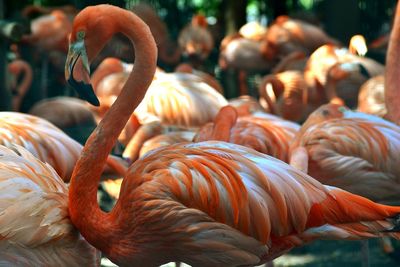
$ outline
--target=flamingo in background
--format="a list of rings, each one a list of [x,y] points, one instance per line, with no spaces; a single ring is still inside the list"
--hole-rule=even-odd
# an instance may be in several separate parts
[[[384,66],[381,64],[371,59],[365,57],[361,57],[351,54],[347,49],[338,47],[333,45],[324,45],[317,49],[309,58],[306,65],[304,73],[304,77],[309,88],[314,88],[314,93],[308,97],[320,101],[319,105],[327,102],[318,100],[318,97],[325,94],[327,90],[326,88],[329,76],[328,73],[331,68],[337,64],[347,64],[360,66],[359,71],[354,71],[339,83],[336,84],[336,91],[345,92],[350,91],[359,93],[358,92],[359,87],[370,77],[382,74],[384,73]],[[357,96],[354,96],[355,100],[350,103],[345,103],[347,104],[356,105]]]
[[[93,247],[81,236],[76,228],[72,225],[68,215],[68,187],[52,167],[38,159],[20,146],[14,146],[10,149],[0,145],[0,236],[0,265],[7,266],[100,266],[100,252]]]
[[[19,60],[15,60],[8,64],[8,72],[14,75],[13,80],[13,85],[14,89],[12,90],[13,94],[12,103],[12,107],[14,111],[19,111],[21,107],[24,98],[26,94],[29,90],[32,83],[33,73],[32,69],[26,61],[18,59]],[[18,85],[16,85],[16,81],[18,77],[22,72],[23,76],[22,82]]]
[[[212,121],[220,108],[224,106],[228,103],[222,94],[219,93],[200,78],[192,74],[184,73],[161,73],[153,82],[139,106],[135,110],[135,114],[142,123],[149,114],[161,120],[161,124],[186,128],[192,128],[199,127],[208,122]]]
[[[68,182],[70,178],[76,162],[82,150],[82,145],[78,143],[52,124],[45,120],[38,117],[26,114],[14,112],[0,112],[0,144],[11,148],[15,144],[25,147],[31,153],[39,159],[51,165],[56,170],[58,174],[64,181]],[[110,156],[107,161],[107,167],[105,173],[106,176],[120,176],[124,174],[126,170],[126,163],[119,158]]]
[[[300,20],[293,19],[287,16],[279,16],[267,30],[262,42],[261,50],[263,55],[270,61],[275,60],[279,60],[296,51],[304,52],[307,55],[311,54],[319,47],[325,44],[337,44],[338,42],[326,34],[323,30],[316,26]]]
[[[266,110],[273,114],[279,115],[285,119],[299,122],[305,119],[311,111],[313,107],[312,101],[308,102],[307,98],[310,90],[306,83],[302,72],[296,71],[285,71],[275,74],[271,74],[264,77],[259,87],[260,103],[263,107]]]
[[[208,57],[214,47],[214,40],[208,28],[208,24],[206,19],[204,15],[198,14],[193,16],[191,22],[180,31],[178,38],[178,42],[183,54],[189,58],[192,62],[195,67],[197,67],[199,63],[205,61]]]
[[[141,2],[133,6],[131,10],[143,20],[149,27],[154,37],[157,44],[158,50],[158,58],[160,61],[169,65],[175,65],[179,63],[181,56],[182,51],[174,41],[172,41],[169,35],[167,26],[165,23],[151,6],[143,2]]]
[[[31,29],[32,33],[28,35],[23,35],[22,41],[26,42],[46,51],[57,50],[63,52],[67,52],[68,48],[68,36],[71,30],[71,23],[66,14],[61,10],[54,10],[49,14],[43,15],[36,19],[31,22]]]
[[[247,116],[238,117],[238,114],[235,108],[231,106],[224,106],[218,113],[213,123],[209,123],[201,127],[193,141],[200,142],[210,140],[218,140],[237,144],[252,148],[262,153],[270,155],[283,161],[288,161],[289,146],[300,127],[298,124],[284,120],[276,116],[261,112],[257,112]]]
[[[155,42],[147,26],[131,12],[109,5],[99,5],[83,9],[75,18],[70,41],[70,51],[66,64],[66,79],[93,104],[99,104],[91,87],[87,83],[89,64],[115,32],[121,32],[130,37],[136,50],[135,65],[120,95],[88,140],[81,157],[76,166],[70,183],[69,200],[70,219],[86,239],[105,254],[114,263],[124,266],[157,266],[170,261],[180,261],[196,266],[233,266],[256,265],[279,256],[294,247],[319,238],[353,239],[384,235],[400,237],[395,231],[400,208],[381,205],[337,188],[325,186],[304,173],[278,160],[242,146],[221,142],[206,142],[168,146],[154,151],[132,165],[123,181],[119,198],[114,207],[108,214],[100,210],[96,197],[98,183],[102,169],[108,154],[125,124],[146,93],[155,73],[157,52]]]

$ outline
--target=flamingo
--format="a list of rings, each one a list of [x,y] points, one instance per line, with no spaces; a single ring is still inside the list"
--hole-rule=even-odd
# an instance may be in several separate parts
[[[251,115],[238,117],[238,114],[235,108],[231,106],[225,106],[218,113],[213,123],[209,123],[201,127],[194,139],[194,141],[198,142],[210,140],[218,140],[242,145],[253,149],[262,153],[270,155],[284,161],[288,162],[289,145],[294,138],[300,127],[298,124],[284,120],[276,116],[262,112],[256,112]]]
[[[0,265],[7,266],[100,266],[100,253],[83,238],[72,224],[68,215],[68,187],[53,168],[47,164],[42,162],[22,147],[16,145],[9,148],[0,145],[0,236]]]
[[[89,65],[104,44],[116,32],[121,32],[131,39],[136,50],[135,65],[120,95],[88,140],[74,171],[69,190],[69,208],[71,220],[88,242],[100,250],[113,262],[121,266],[157,266],[170,261],[180,261],[196,266],[237,266],[261,264],[278,256],[296,246],[320,238],[356,239],[384,235],[399,237],[396,232],[398,225],[397,218],[400,208],[381,205],[337,188],[322,185],[311,177],[283,162],[245,147],[223,142],[206,142],[168,146],[154,150],[142,159],[132,164],[122,184],[118,201],[108,214],[100,210],[96,197],[98,182],[107,155],[134,109],[140,103],[153,79],[157,59],[156,45],[148,27],[134,13],[109,5],[99,5],[85,8],[75,17],[66,66],[66,79],[92,104],[100,104],[87,80]]]
[[[218,64],[222,70],[238,70],[239,72],[238,76],[239,88],[239,96],[248,95],[248,90],[246,82],[247,73],[254,72],[269,72],[275,63],[266,59],[262,54],[261,47],[261,42],[253,39],[245,38],[241,35],[237,33],[225,37],[222,41],[220,47],[219,61]]]
[[[308,102],[307,96],[312,94],[306,83],[302,72],[298,71],[285,71],[279,73],[266,75],[263,79],[259,87],[260,103],[263,107],[266,110],[273,114],[279,115],[285,119],[295,121],[301,121],[306,118],[312,108],[313,104],[311,100]]]
[[[21,107],[22,102],[26,94],[29,90],[32,83],[33,73],[32,69],[29,64],[25,61],[20,59],[17,59],[8,64],[8,71],[15,76],[15,81],[22,72],[23,74],[23,79],[21,83],[13,90],[12,109],[15,111],[19,111]]]
[[[208,28],[208,24],[206,19],[202,14],[198,14],[193,16],[191,22],[180,31],[178,38],[178,42],[183,54],[184,55],[196,61],[203,61],[207,59],[212,50],[214,46],[214,40]]]
[[[75,164],[82,150],[82,145],[68,136],[59,129],[49,122],[41,118],[32,115],[15,112],[0,112],[0,144],[9,147],[15,144],[25,147],[31,153],[39,159],[51,165],[56,170],[58,174],[64,181],[68,182],[71,176]],[[120,176],[124,174],[126,170],[126,164],[120,159],[116,157],[109,157],[107,165],[106,174],[113,176]]]
[[[360,57],[350,53],[347,49],[338,47],[333,45],[323,45],[316,50],[308,59],[304,72],[304,77],[309,88],[314,88],[322,90],[325,90],[328,78],[328,72],[335,64],[355,64],[359,65],[362,71],[358,71],[359,75],[349,75],[347,79],[343,80],[341,84],[338,84],[337,89],[339,91],[344,91],[348,90],[357,92],[362,83],[366,81],[370,77],[376,76],[384,73],[384,66],[381,64],[371,59],[364,57]],[[352,89],[347,89],[351,87]]]
[[[189,73],[160,73],[150,86],[144,98],[140,104],[135,110],[135,114],[138,118],[140,122],[144,121],[149,114],[156,117],[165,125],[175,126],[185,128],[194,128],[199,127],[208,122],[212,121],[220,108],[227,105],[228,101],[223,96],[197,76]]]
[[[326,44],[335,44],[339,43],[316,26],[300,20],[293,19],[287,16],[279,16],[267,30],[266,34],[262,42],[262,48],[261,46],[262,53],[269,61],[273,60],[280,59],[296,51],[300,51],[308,55],[314,52],[319,46]]]
[[[39,48],[47,51],[56,50],[63,52],[67,52],[68,46],[68,36],[71,30],[71,23],[68,18],[66,14],[61,10],[54,10],[49,14],[43,15],[36,19],[31,22],[31,29],[32,33],[28,35],[23,35],[22,41],[29,43]]]
[[[324,183],[342,188],[346,190],[369,198],[375,201],[392,203],[399,199],[400,185],[396,179],[400,174],[400,162],[397,156],[400,151],[400,128],[394,124],[378,117],[352,111],[342,106],[334,104],[325,104],[312,113],[304,124],[292,145],[292,149],[299,147],[304,147],[308,155],[308,173],[313,177]]]

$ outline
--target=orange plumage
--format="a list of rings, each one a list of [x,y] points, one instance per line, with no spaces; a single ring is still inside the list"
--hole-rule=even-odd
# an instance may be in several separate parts
[[[19,146],[11,146],[12,149],[0,145],[0,237],[0,265],[9,266],[100,266],[100,253],[85,240],[71,223],[68,214],[68,187],[51,166],[39,160],[26,150]]]
[[[400,128],[394,124],[375,116],[354,112],[337,105],[329,104],[320,107],[311,115],[302,127],[291,148],[303,146],[307,149],[309,157],[309,174],[325,184],[330,184],[369,198],[375,201],[397,202],[399,198],[400,186],[396,179],[400,174],[400,162],[397,156],[400,152]]]
[[[280,255],[293,247],[318,238],[330,238],[353,239],[370,236],[390,235],[398,237],[397,233],[390,232],[397,220],[391,220],[399,214],[400,208],[380,205],[363,198],[333,187],[324,186],[309,176],[278,160],[245,147],[223,142],[206,142],[168,146],[152,151],[132,165],[122,184],[119,199],[112,210],[106,214],[99,209],[96,198],[97,187],[102,167],[110,150],[133,110],[140,102],[153,79],[156,65],[156,46],[150,32],[144,23],[131,13],[110,5],[101,5],[86,8],[75,18],[71,41],[71,48],[66,67],[67,79],[73,84],[75,72],[86,71],[83,67],[73,68],[68,62],[73,62],[80,56],[87,60],[81,50],[86,48],[89,62],[95,57],[99,47],[99,40],[105,42],[118,30],[129,36],[135,43],[136,61],[133,71],[115,103],[89,139],[77,164],[70,186],[70,215],[73,222],[88,241],[103,252],[114,262],[122,266],[156,266],[171,261],[181,261],[196,266],[237,266],[261,264]],[[90,86],[76,83],[77,88],[89,90]],[[349,224],[358,226],[357,231],[351,231]],[[86,46],[73,46],[84,40]],[[84,38],[77,32],[82,30],[86,32]],[[326,231],[327,226],[337,230]],[[108,27],[108,31],[103,31],[104,27]],[[92,32],[96,32],[94,41]]]

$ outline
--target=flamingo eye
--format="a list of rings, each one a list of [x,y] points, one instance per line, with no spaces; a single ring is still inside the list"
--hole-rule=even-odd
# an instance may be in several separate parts
[[[83,40],[85,36],[85,32],[83,31],[78,31],[76,37],[77,35],[77,39],[79,40]]]
[[[322,109],[322,114],[323,116],[327,116],[331,113],[327,110],[325,109],[323,111]]]

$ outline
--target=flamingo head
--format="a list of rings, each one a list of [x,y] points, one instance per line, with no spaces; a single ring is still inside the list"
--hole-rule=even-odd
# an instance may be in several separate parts
[[[100,5],[96,6],[88,7],[83,10],[75,17],[71,34],[69,40],[69,48],[65,68],[65,76],[68,83],[70,85],[78,92],[80,96],[93,105],[97,106],[101,105],[95,94],[92,86],[90,83],[90,61],[98,54],[105,44],[112,36],[115,31],[116,26],[112,19],[106,16],[97,14],[104,14],[98,9],[103,9],[107,10],[113,7],[109,5]]]

